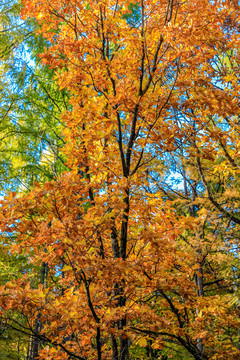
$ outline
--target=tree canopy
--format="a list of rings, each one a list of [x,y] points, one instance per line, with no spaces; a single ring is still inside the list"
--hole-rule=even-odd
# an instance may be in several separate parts
[[[214,0],[171,0],[165,1],[145,0],[129,2],[125,0],[67,1],[23,0],[22,19],[35,18],[38,23],[37,30],[47,44],[38,55],[48,74],[39,84],[48,98],[29,96],[29,105],[21,110],[22,118],[39,114],[37,109],[46,108],[43,122],[37,124],[38,133],[48,124],[51,136],[50,149],[61,139],[61,159],[66,171],[54,171],[52,179],[35,182],[33,189],[27,192],[9,193],[1,203],[0,221],[3,237],[12,239],[10,253],[23,255],[32,266],[31,277],[27,270],[2,286],[0,304],[2,319],[8,328],[36,339],[33,359],[109,359],[114,360],[145,359],[194,359],[198,360],[235,359],[240,356],[239,345],[239,203],[239,13],[240,7],[236,1]],[[61,136],[57,134],[51,124],[63,124]],[[69,97],[69,106],[64,108],[65,95]],[[51,83],[50,68],[56,83]],[[23,317],[25,322],[19,322],[17,316]]]

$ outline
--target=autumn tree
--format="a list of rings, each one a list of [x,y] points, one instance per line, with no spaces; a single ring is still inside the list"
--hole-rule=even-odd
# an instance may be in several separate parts
[[[238,153],[239,81],[238,77],[239,7],[235,1],[162,1],[144,0],[137,2],[103,0],[99,1],[25,1],[22,16],[36,18],[41,26],[39,30],[51,45],[39,55],[43,64],[50,65],[54,70],[59,86],[70,93],[71,110],[61,113],[64,124],[64,151],[70,171],[57,178],[42,185],[36,183],[34,190],[25,195],[9,194],[1,205],[2,230],[17,237],[11,251],[25,252],[34,265],[48,263],[48,277],[44,286],[30,283],[27,274],[3,287],[1,301],[2,315],[9,327],[26,334],[35,334],[44,343],[39,359],[109,359],[120,360],[150,358],[221,359],[235,359],[239,354],[239,342],[238,275],[236,269],[238,262]],[[9,315],[9,308],[25,317],[25,328]],[[34,326],[37,316],[41,324],[41,331],[36,334]]]

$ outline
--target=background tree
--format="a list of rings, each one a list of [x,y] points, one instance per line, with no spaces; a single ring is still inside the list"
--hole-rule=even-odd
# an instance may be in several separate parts
[[[68,109],[68,96],[65,90],[60,91],[53,79],[54,73],[48,67],[42,68],[36,55],[48,44],[37,32],[38,26],[34,20],[22,21],[19,16],[21,5],[15,1],[6,1],[1,4],[1,45],[0,49],[1,59],[1,126],[0,130],[1,136],[1,190],[9,188],[15,190],[20,187],[29,189],[35,181],[43,181],[52,178],[65,169],[64,160],[60,154],[60,150],[65,140],[60,136],[63,127],[60,116],[63,111]]]
[[[35,20],[21,21],[20,16],[21,3],[14,1],[5,1],[0,4],[0,70],[1,74],[0,83],[1,94],[0,99],[1,104],[0,117],[0,136],[1,140],[0,151],[0,161],[1,165],[0,176],[0,183],[1,197],[8,190],[27,191],[32,188],[35,181],[43,182],[53,178],[67,168],[64,164],[65,160],[61,152],[61,148],[64,142],[61,132],[64,126],[61,122],[60,114],[69,108],[67,91],[59,91],[58,87],[53,78],[53,71],[48,67],[42,68],[36,55],[48,44],[37,31],[38,26]],[[35,277],[30,276],[33,265],[29,264],[28,258],[24,255],[13,255],[9,250],[9,244],[15,239],[1,234],[0,279],[1,285],[27,273],[30,281],[34,286],[41,281],[40,267]],[[1,359],[33,359],[31,339],[20,334],[8,328],[4,320],[1,323],[0,349]],[[25,322],[24,317],[15,312],[15,320],[24,326]]]

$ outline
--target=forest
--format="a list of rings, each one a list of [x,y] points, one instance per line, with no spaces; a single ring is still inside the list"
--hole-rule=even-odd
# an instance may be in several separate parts
[[[27,360],[235,360],[240,359],[240,209],[240,4],[237,0],[3,0],[0,4],[0,270],[0,360]]]

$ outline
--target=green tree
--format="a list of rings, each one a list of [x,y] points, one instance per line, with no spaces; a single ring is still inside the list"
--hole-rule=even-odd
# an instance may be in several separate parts
[[[65,141],[61,135],[63,127],[61,119],[61,112],[69,110],[68,95],[64,90],[60,91],[54,79],[53,71],[40,65],[36,54],[42,51],[44,46],[49,46],[37,32],[38,28],[36,22],[32,20],[22,21],[19,16],[21,6],[17,1],[1,3],[1,38],[0,49],[1,59],[0,66],[1,76],[0,81],[1,95],[0,99],[1,109],[0,116],[1,120],[0,127],[1,145],[0,149],[1,155],[0,189],[32,188],[34,181],[42,181],[52,178],[67,168],[64,164],[65,160],[60,151]]]

